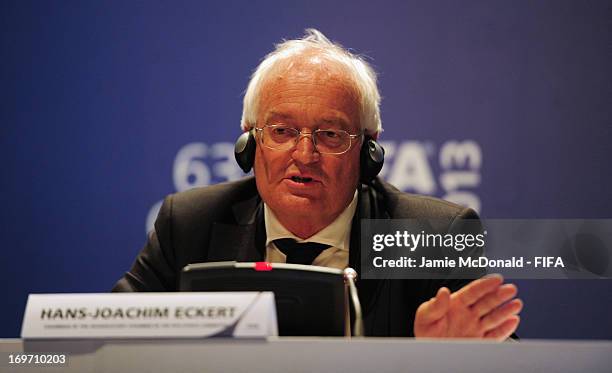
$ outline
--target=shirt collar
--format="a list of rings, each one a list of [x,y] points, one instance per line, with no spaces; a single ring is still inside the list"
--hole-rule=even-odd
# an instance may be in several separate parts
[[[286,229],[278,219],[270,208],[264,202],[264,215],[266,234],[266,246],[276,239],[287,238],[291,238],[301,243],[306,242],[315,242],[325,244],[344,250],[348,250],[352,223],[352,219],[356,210],[358,193],[355,191],[352,201],[332,223],[314,235],[304,240],[296,236]]]

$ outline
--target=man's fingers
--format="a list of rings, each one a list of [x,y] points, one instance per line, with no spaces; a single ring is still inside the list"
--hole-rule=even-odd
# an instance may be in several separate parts
[[[503,341],[510,337],[514,332],[517,328],[520,322],[520,317],[517,315],[512,316],[499,326],[496,328],[485,333],[484,338],[490,339],[494,339],[499,341]]]
[[[518,291],[516,286],[512,284],[507,284],[500,286],[497,290],[486,295],[474,304],[473,303],[472,308],[479,318],[487,314],[502,304],[506,302],[515,297]]]
[[[500,275],[491,275],[473,281],[454,293],[453,296],[460,300],[465,306],[470,306],[475,303],[487,294],[497,289],[503,282],[503,277]]]
[[[483,330],[488,331],[497,328],[505,323],[509,319],[511,319],[521,311],[523,304],[520,299],[515,299],[498,308],[482,318],[481,323]]]
[[[444,287],[439,289],[435,297],[424,303],[420,305],[416,313],[419,317],[419,323],[424,324],[429,324],[434,322],[442,318],[448,311],[450,304],[450,290]]]

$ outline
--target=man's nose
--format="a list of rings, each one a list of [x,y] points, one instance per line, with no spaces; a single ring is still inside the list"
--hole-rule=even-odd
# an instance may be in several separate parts
[[[319,161],[320,155],[315,146],[314,141],[313,135],[309,133],[301,134],[297,141],[296,145],[292,154],[292,158],[297,161],[302,163],[307,164],[313,163]]]

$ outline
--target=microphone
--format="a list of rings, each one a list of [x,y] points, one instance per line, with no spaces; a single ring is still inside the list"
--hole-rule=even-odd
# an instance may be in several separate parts
[[[357,272],[352,268],[348,267],[343,271],[343,275],[345,283],[348,287],[351,301],[355,314],[355,318],[351,334],[350,321],[350,311],[349,307],[346,307],[346,312],[345,316],[346,324],[348,331],[348,336],[352,335],[356,337],[363,337],[363,323],[361,307],[355,282],[357,277]]]

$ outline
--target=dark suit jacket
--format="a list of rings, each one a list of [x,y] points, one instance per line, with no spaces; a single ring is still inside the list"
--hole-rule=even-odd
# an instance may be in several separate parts
[[[233,260],[251,262],[264,260],[266,235],[263,214],[263,205],[257,191],[254,178],[250,177],[237,181],[199,188],[171,195],[165,199],[156,221],[154,231],[150,232],[147,243],[139,254],[130,270],[116,284],[113,291],[176,291],[178,286],[178,276],[185,265],[192,263]],[[452,232],[462,219],[479,219],[474,211],[451,203],[430,197],[406,194],[377,178],[370,186],[362,185],[358,194],[358,207],[352,225],[349,259],[349,266],[360,272],[360,219],[435,219],[440,225],[432,228],[439,233]],[[447,286],[454,292],[469,280],[359,280],[357,284],[364,316],[365,334],[371,336],[413,336],[413,325],[416,309],[421,303],[430,299],[440,286]]]

